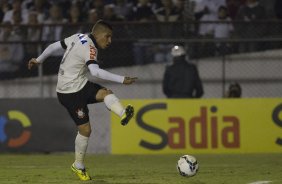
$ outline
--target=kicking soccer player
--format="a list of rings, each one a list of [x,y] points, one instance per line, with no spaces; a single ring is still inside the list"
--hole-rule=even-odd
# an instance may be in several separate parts
[[[111,73],[99,68],[97,60],[98,51],[97,48],[104,49],[108,47],[111,43],[112,37],[112,29],[111,25],[100,19],[93,27],[90,34],[75,34],[61,41],[58,41],[49,45],[37,59],[33,58],[29,61],[28,66],[29,69],[40,64],[55,51],[65,49],[65,52],[61,62],[58,74],[58,80],[56,89],[58,98],[61,104],[65,107],[76,124],[78,128],[78,133],[75,140],[75,160],[71,167],[72,171],[82,180],[86,181],[91,179],[84,166],[84,159],[87,148],[89,137],[91,133],[91,127],[89,121],[89,117],[87,104],[102,102],[104,102],[107,108],[116,114],[121,117],[121,124],[126,125],[134,115],[134,108],[130,105],[123,107],[118,98],[114,95],[112,91],[98,84],[93,83],[89,81],[86,76],[87,70],[94,76],[103,79],[125,84],[131,84],[135,82],[137,78],[135,77],[125,77]]]

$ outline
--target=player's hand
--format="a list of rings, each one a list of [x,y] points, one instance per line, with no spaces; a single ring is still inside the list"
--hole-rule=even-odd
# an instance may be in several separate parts
[[[35,58],[31,58],[33,59],[29,60],[28,64],[28,68],[29,70],[34,66],[38,66],[40,64]]]
[[[138,78],[136,77],[125,77],[123,83],[123,84],[127,84],[126,85],[134,83]]]

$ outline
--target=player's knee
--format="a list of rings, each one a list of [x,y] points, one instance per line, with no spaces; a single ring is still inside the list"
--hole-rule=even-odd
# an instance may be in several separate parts
[[[79,132],[80,134],[86,137],[89,137],[91,134],[91,128],[87,129],[81,129]]]
[[[78,129],[79,133],[84,136],[89,137],[91,134],[91,130],[92,132],[90,125],[86,124],[82,125],[80,125]]]
[[[113,93],[110,89],[105,89],[104,97],[110,94],[114,94]]]
[[[89,129],[85,129],[84,132],[85,136],[89,137],[90,136],[92,131],[91,128],[87,128]]]
[[[108,89],[104,89],[103,92],[102,96],[103,96],[104,99],[107,95],[112,94],[114,93],[112,91]]]
[[[111,90],[104,88],[105,89],[100,89],[97,94],[96,96],[96,100],[99,101],[103,101],[106,96],[110,94],[114,94],[113,93]]]

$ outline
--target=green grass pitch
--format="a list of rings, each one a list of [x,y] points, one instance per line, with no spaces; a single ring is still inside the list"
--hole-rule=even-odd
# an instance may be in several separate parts
[[[49,154],[45,155],[37,154],[0,154],[0,184],[42,184],[46,183],[59,184],[79,184],[83,183],[88,184],[163,184],[247,184],[256,182],[276,184],[282,184],[282,154],[231,154],[221,155],[217,154],[207,155],[194,155],[197,159],[199,163],[200,169],[196,176],[189,178],[183,177],[179,175],[176,169],[176,162],[181,155],[95,155],[87,155],[86,161],[86,165],[93,180],[85,182],[81,181],[69,170],[73,160],[73,154],[69,153],[63,154]]]

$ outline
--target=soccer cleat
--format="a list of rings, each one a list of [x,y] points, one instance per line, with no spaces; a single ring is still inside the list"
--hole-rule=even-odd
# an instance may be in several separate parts
[[[125,112],[121,118],[121,123],[123,126],[127,125],[130,120],[133,116],[134,114],[134,110],[133,106],[129,104],[125,109]]]
[[[85,169],[77,169],[74,164],[72,164],[71,169],[79,178],[80,180],[85,181],[91,180],[91,177],[90,177]]]

